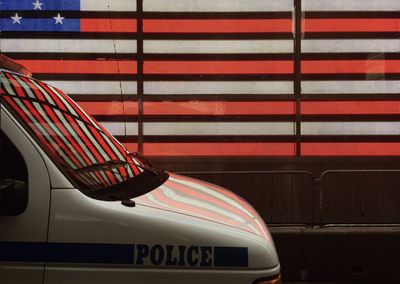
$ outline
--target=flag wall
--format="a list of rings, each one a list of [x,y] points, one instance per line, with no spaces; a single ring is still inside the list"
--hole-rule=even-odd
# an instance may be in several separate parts
[[[194,1],[180,0],[172,2],[155,0],[143,0],[143,71],[144,75],[143,136],[143,150],[145,155],[191,156],[295,156],[295,128],[294,124],[295,110],[293,86],[293,42],[292,1],[240,1],[236,0],[214,1]]]
[[[400,7],[400,1],[393,0],[334,0],[328,1],[302,0],[304,16],[301,29],[304,34],[302,41],[301,81],[302,93],[301,112],[302,116],[301,129],[301,152],[303,156],[396,156],[400,154]]]
[[[396,0],[282,0],[278,1],[208,0],[178,0],[174,1],[154,0],[37,0],[3,0],[0,5],[1,51],[28,67],[35,76],[65,91],[133,151],[140,150],[148,156],[235,156],[243,157],[260,156],[268,157],[323,156],[400,156],[400,3]],[[302,13],[294,13],[301,5]]]
[[[125,133],[129,139],[129,149],[137,150],[138,125],[137,74],[137,22],[136,1],[126,0],[111,1],[105,0],[42,0],[36,1],[28,0],[3,0],[0,5],[1,14],[0,23],[1,32],[0,50],[5,54],[26,66],[33,72],[35,78],[41,79],[65,91],[108,129],[113,134],[125,142]]]

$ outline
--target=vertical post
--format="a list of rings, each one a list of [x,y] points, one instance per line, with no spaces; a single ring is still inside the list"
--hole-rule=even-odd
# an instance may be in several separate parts
[[[302,6],[301,4],[302,0],[294,0],[295,13],[294,18],[295,21],[294,26],[295,30],[294,41],[294,93],[296,101],[296,156],[301,158],[301,45],[302,33],[301,29],[302,23]]]
[[[2,106],[2,100],[3,96],[4,95],[0,94],[0,133],[2,130],[2,111],[3,113]],[[3,74],[4,73],[0,72],[0,88],[2,87],[3,81]],[[0,153],[2,153],[1,149],[2,147],[2,141],[0,136]],[[1,49],[1,30],[0,32],[0,47]],[[0,55],[2,54],[0,49]],[[2,158],[3,157],[0,157],[0,161]]]
[[[320,177],[314,180],[314,188],[315,190],[313,194],[313,203],[312,226],[318,226],[322,227],[323,223],[323,207],[324,203],[323,188],[322,183],[323,173]]]
[[[143,56],[143,0],[136,0],[137,6],[136,4],[137,10],[137,45],[137,93],[138,115],[138,141],[137,139],[138,147],[138,152],[143,154],[143,106],[144,86],[143,65],[144,61]]]

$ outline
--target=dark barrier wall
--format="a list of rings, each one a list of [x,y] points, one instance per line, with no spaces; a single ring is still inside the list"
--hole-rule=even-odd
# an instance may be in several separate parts
[[[362,223],[377,224],[381,223],[394,224],[400,224],[400,209],[398,205],[400,201],[400,171],[357,171],[353,172],[339,171],[328,171],[323,174],[321,178],[321,197],[322,201],[321,216],[321,223],[327,224],[332,223]]]
[[[327,171],[317,178],[306,172],[267,172],[257,171],[193,172],[188,172],[184,174],[221,185],[230,189],[242,196],[252,204],[269,225],[289,225],[322,226],[333,224],[341,224],[345,225],[364,224],[374,225],[379,224],[385,224],[389,225],[400,224],[400,209],[398,205],[400,201],[400,171],[396,170],[377,171],[371,170],[362,170],[350,171]]]

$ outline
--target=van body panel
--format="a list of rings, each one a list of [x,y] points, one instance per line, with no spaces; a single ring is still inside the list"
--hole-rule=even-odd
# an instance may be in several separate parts
[[[31,262],[27,260],[16,262],[3,258],[14,257],[16,255],[6,255],[4,248],[7,248],[7,244],[11,242],[36,242],[41,243],[47,241],[50,195],[50,183],[47,169],[42,157],[37,149],[31,142],[26,133],[10,115],[7,111],[1,107],[1,129],[22,155],[26,164],[28,172],[28,183],[27,181],[29,196],[28,205],[25,211],[21,215],[15,216],[0,216],[0,242],[4,247],[0,254],[1,261],[0,262],[0,283],[21,283],[22,279],[29,279],[29,283],[42,283],[42,279],[44,267],[44,262]],[[12,163],[15,161],[9,160],[8,163]]]
[[[45,153],[41,150],[39,151],[41,151],[44,158],[45,163],[48,170],[51,186],[51,190],[59,189],[74,188],[70,181],[66,178]]]
[[[254,280],[264,278],[268,275],[277,275],[280,269],[279,266],[272,269],[244,271],[228,270],[218,270],[210,272],[209,270],[178,269],[141,269],[110,268],[84,267],[75,267],[71,269],[70,267],[52,265],[46,269],[46,275],[45,284],[59,284],[82,283],[87,283],[106,284],[110,283],[117,284],[135,283],[146,284],[163,284],[168,283],[185,284],[190,283],[197,284],[212,283],[251,284]]]
[[[240,248],[245,250],[247,260],[238,260],[239,265],[225,266],[223,262],[218,268],[226,268],[247,270],[273,268],[279,265],[277,256],[273,244],[270,240],[244,230],[212,221],[195,217],[188,214],[183,214],[138,204],[134,207],[127,207],[118,202],[109,202],[92,199],[73,189],[57,190],[52,191],[49,242],[56,243],[89,244],[89,243],[134,245],[132,261],[125,263],[129,266],[156,268],[160,267],[175,268],[179,267],[186,268],[196,267],[204,269],[213,269],[216,265],[206,266],[201,266],[201,247],[210,247]],[[183,246],[187,249],[192,246],[196,246],[195,259],[200,261],[192,267],[185,258],[185,265],[166,264],[168,251],[167,246],[173,246],[170,251],[171,255],[179,258],[179,247]],[[162,247],[162,252],[166,257],[158,264],[150,259],[150,255],[145,257],[142,262],[137,259],[138,250],[141,245],[148,246],[149,250],[158,245]],[[209,252],[210,260],[213,252]],[[234,251],[231,257],[236,257]]]
[[[42,220],[48,220],[50,199],[50,183],[47,169],[42,157],[35,146],[31,142],[28,138],[26,132],[18,126],[16,121],[10,117],[8,112],[2,108],[1,113],[1,128],[3,131],[13,143],[23,156],[28,169],[29,202],[25,212],[18,216],[9,217],[1,216],[0,221],[1,229],[0,240],[3,241],[11,240],[16,241],[27,241],[38,242],[46,240],[48,227],[47,223]],[[14,161],[8,161],[11,163]]]

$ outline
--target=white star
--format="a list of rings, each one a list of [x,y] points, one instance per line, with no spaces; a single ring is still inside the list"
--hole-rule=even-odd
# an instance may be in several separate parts
[[[66,17],[62,17],[61,18],[60,13],[58,13],[57,17],[53,17],[55,20],[56,21],[55,24],[59,24],[57,23],[63,24],[62,20],[66,19],[64,18]]]
[[[34,6],[34,10],[42,10],[42,7],[40,7],[44,4],[42,3],[38,0],[35,0],[37,1],[32,3]]]
[[[15,23],[21,24],[21,22],[20,22],[22,18],[23,17],[18,16],[18,13],[16,13],[14,17],[11,17],[12,21],[13,19],[13,24],[17,24]]]

